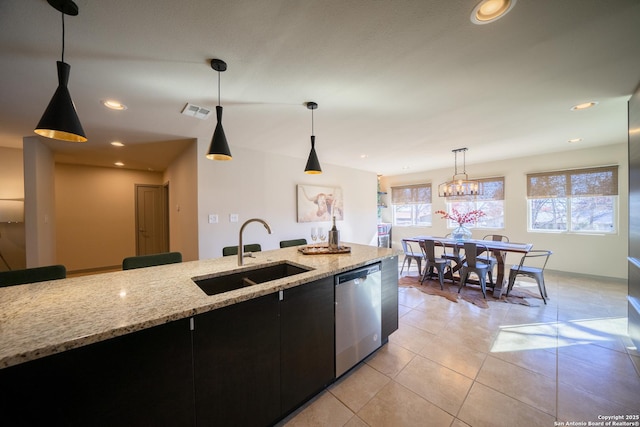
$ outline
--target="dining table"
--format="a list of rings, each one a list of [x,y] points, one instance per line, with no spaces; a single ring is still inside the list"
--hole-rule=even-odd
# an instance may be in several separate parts
[[[477,243],[479,252],[484,252],[484,248],[491,252],[496,259],[497,263],[497,273],[495,283],[493,290],[493,297],[500,298],[503,292],[506,288],[505,277],[505,260],[507,252],[526,254],[531,251],[533,244],[529,243],[514,243],[501,241],[472,239],[458,240],[450,238],[420,235],[411,237],[404,238],[405,241],[418,243],[422,240],[436,240],[442,242],[444,246],[457,249],[465,242]]]

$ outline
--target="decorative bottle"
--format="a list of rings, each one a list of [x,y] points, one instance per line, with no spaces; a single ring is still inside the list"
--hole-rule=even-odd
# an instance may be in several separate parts
[[[337,217],[333,216],[333,225],[331,229],[329,230],[328,239],[328,246],[330,250],[338,250],[339,248],[339,231],[336,226],[336,218]]]

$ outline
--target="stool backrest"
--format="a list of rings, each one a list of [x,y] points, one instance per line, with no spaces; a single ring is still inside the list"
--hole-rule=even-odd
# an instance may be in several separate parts
[[[0,272],[0,287],[31,283],[53,280],[66,278],[66,269],[64,265],[53,265],[49,266],[37,267],[18,270],[12,270],[4,272]]]

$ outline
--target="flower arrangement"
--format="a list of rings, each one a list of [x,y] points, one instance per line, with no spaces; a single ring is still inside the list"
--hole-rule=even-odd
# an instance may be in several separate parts
[[[441,210],[439,210],[434,213],[442,215],[442,219],[448,219],[455,222],[459,224],[459,226],[464,226],[464,224],[468,224],[476,222],[479,218],[485,215],[484,211],[478,210],[473,210],[463,213],[460,212],[453,207],[451,214]]]

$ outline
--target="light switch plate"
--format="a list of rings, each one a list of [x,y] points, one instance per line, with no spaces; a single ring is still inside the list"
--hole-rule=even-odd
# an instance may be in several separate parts
[[[219,223],[218,222],[218,215],[216,214],[209,214],[208,218],[208,222],[211,224]]]
[[[236,222],[238,222],[239,218],[239,215],[237,214],[230,214],[229,217],[229,221],[233,223]]]

